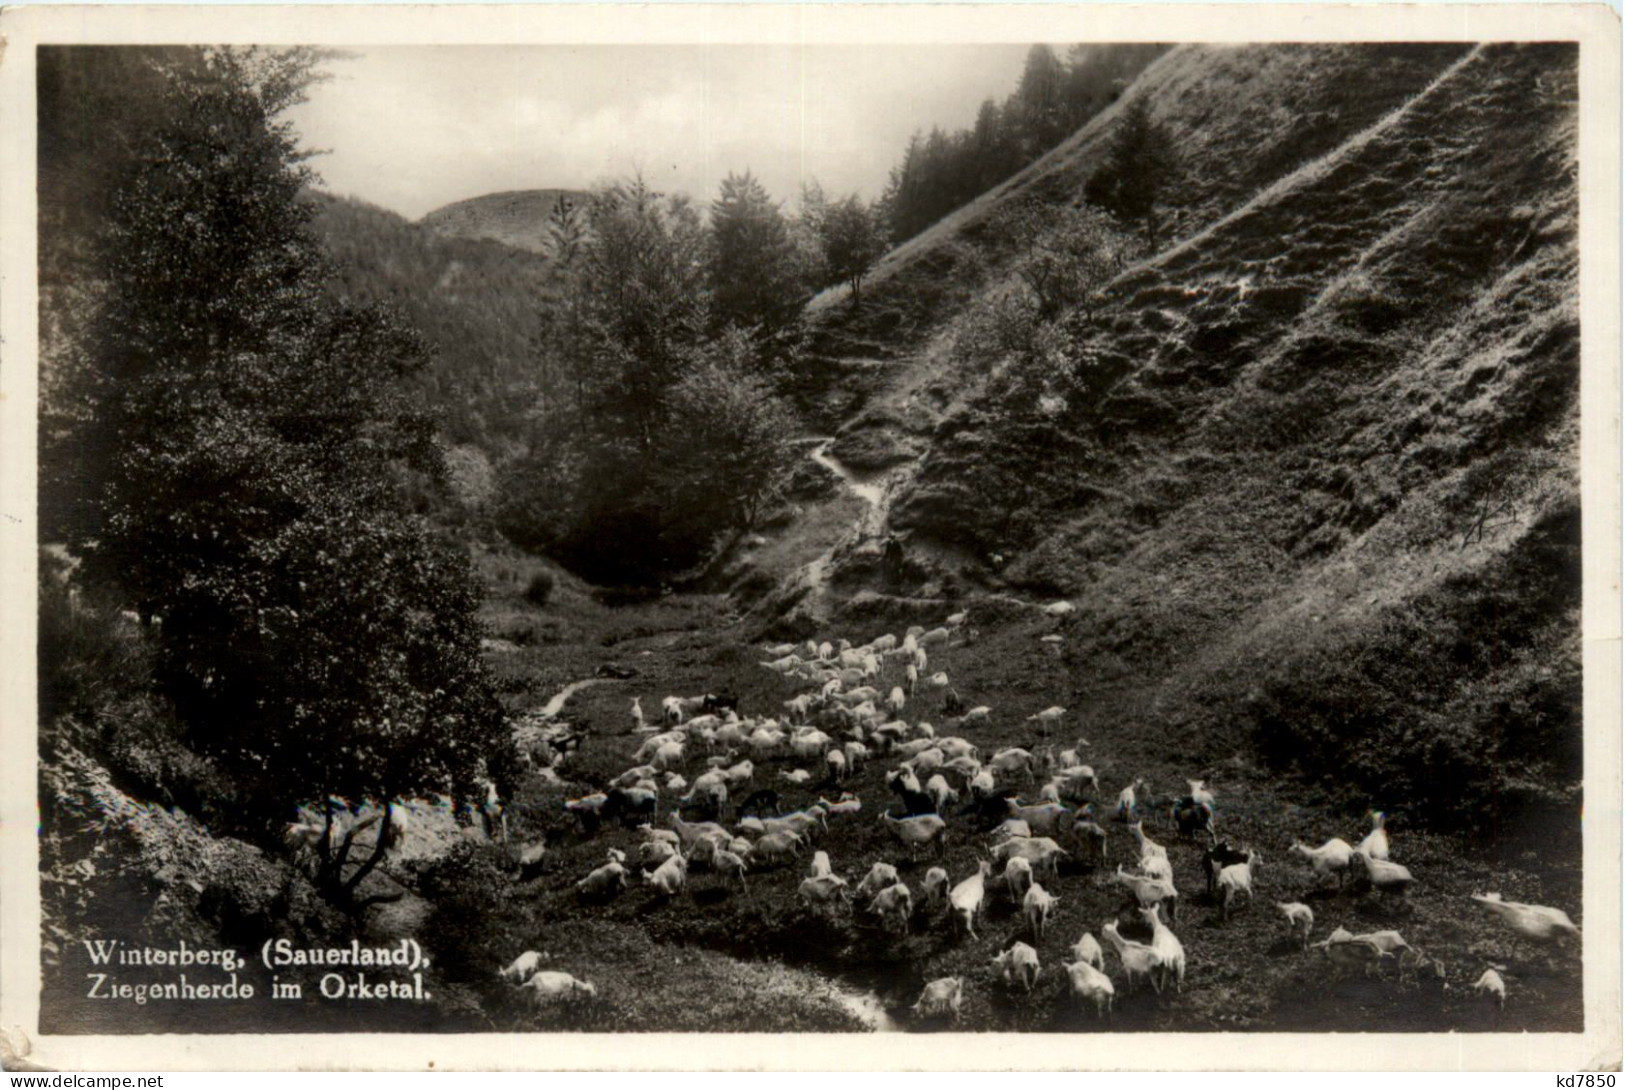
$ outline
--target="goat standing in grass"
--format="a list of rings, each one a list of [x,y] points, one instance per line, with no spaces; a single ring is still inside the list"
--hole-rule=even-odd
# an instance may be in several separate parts
[[[1160,905],[1141,910],[1141,915],[1152,928],[1153,937],[1150,945],[1155,959],[1154,971],[1159,993],[1171,982],[1182,992],[1186,966],[1185,951],[1180,941],[1160,918]]]
[[[1019,982],[1026,993],[1030,994],[1041,970],[1039,959],[1036,950],[1027,944],[1018,941],[1009,949],[991,959],[992,963],[1008,987]]]
[[[992,864],[984,860],[979,863],[977,872],[954,887],[949,894],[949,903],[956,919],[964,924],[965,930],[975,940],[974,921],[981,912],[985,896],[986,880],[991,873]]]
[[[1294,939],[1300,943],[1302,949],[1308,950],[1309,939],[1314,923],[1314,915],[1310,907],[1300,902],[1281,903],[1276,901],[1275,906],[1287,923]]]
[[[1228,921],[1234,899],[1244,892],[1250,905],[1253,899],[1253,878],[1262,856],[1256,850],[1248,849],[1245,862],[1232,864],[1220,871],[1217,880],[1217,889],[1221,904],[1221,918]]]
[[[1160,988],[1153,973],[1157,958],[1151,947],[1145,944],[1123,938],[1120,934],[1115,920],[1110,920],[1102,928],[1102,935],[1116,952],[1123,966],[1128,990],[1132,995],[1137,979],[1148,979],[1160,993]]]
[[[1048,893],[1042,886],[1035,882],[1027,890],[1023,902],[1023,911],[1030,931],[1036,941],[1042,941],[1044,931],[1050,914],[1055,904],[1059,903],[1059,898]]]
[[[1095,1006],[1097,1018],[1102,1018],[1110,1013],[1115,993],[1114,985],[1108,976],[1089,962],[1077,961],[1067,966],[1072,993],[1080,1002],[1091,1003]]]
[[[948,977],[935,980],[927,984],[915,1005],[911,1008],[916,1017],[921,1019],[950,1015],[955,1023],[959,1022],[963,991],[963,982],[961,977]]]

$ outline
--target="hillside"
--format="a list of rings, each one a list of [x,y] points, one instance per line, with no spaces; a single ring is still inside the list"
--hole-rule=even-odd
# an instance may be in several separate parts
[[[314,225],[336,267],[337,291],[359,302],[387,303],[400,309],[433,348],[435,361],[429,373],[414,380],[424,403],[436,409],[446,441],[494,463],[524,444],[529,411],[546,388],[535,352],[548,304],[556,295],[558,284],[549,262],[536,254],[494,242],[439,235],[388,211],[355,200],[313,195],[319,209]]]
[[[1121,102],[1019,176],[887,256],[854,313],[838,291],[815,302],[814,354],[827,381],[802,391],[809,412],[838,437],[832,453],[870,483],[887,484],[881,522],[865,536],[832,531],[818,506],[766,549],[781,573],[821,556],[835,588],[781,628],[811,630],[857,591],[891,591],[892,613],[963,596],[1071,596],[1079,611],[1065,627],[1066,659],[1087,730],[1127,718],[1157,737],[1193,738],[1194,757],[1216,758],[1246,744],[1329,784],[1382,790],[1428,818],[1497,820],[1524,803],[1573,810],[1580,772],[1574,49],[1567,46],[1182,47],[1157,60],[1130,89],[1174,135],[1183,168],[1170,187],[1171,240],[1116,280],[1095,315],[1070,314],[1049,331],[1044,368],[1021,368],[977,337],[1009,288],[1009,255],[988,225],[1013,199],[1070,200],[1099,161]],[[901,534],[909,560],[901,586],[880,578],[878,535]],[[762,605],[764,619],[808,594],[804,570]],[[883,617],[887,597],[863,594],[857,606]],[[738,569],[739,586],[763,586],[761,575]]]
[[[581,191],[558,189],[536,189],[489,194],[456,202],[427,213],[416,222],[436,234],[450,238],[496,241],[511,247],[539,254],[546,253],[546,225],[548,216],[560,195],[567,200],[581,201],[587,196]]]

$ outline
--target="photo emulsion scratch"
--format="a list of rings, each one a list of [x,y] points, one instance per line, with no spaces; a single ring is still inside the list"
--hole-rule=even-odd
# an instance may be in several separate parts
[[[1580,1063],[1589,957],[1619,957],[1615,929],[1587,918],[1587,887],[1619,876],[1584,850],[1581,812],[1591,814],[1582,646],[1580,41],[1066,41],[811,44],[367,45],[364,36],[310,47],[39,43],[32,59],[37,158],[37,721],[38,1034],[798,1034],[1064,1035],[1564,1034]]]

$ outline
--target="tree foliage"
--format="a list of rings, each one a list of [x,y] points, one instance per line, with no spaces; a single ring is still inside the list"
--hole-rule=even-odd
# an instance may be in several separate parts
[[[728,174],[711,208],[708,268],[712,321],[718,330],[732,324],[743,329],[758,328],[770,337],[787,328],[797,316],[805,294],[795,243],[785,216],[758,181],[747,171],[744,175]]]
[[[1166,190],[1178,166],[1171,139],[1165,128],[1151,117],[1148,101],[1143,97],[1132,100],[1124,109],[1113,130],[1104,163],[1088,180],[1086,194],[1089,201],[1106,209],[1123,220],[1141,225],[1148,243],[1155,249],[1158,234],[1157,205],[1160,194]]]
[[[551,324],[556,334],[544,348],[580,379],[581,395],[575,403],[544,406],[535,414],[528,452],[505,465],[498,483],[497,523],[515,543],[554,555],[588,578],[622,584],[652,584],[697,564],[726,530],[751,524],[777,481],[790,424],[764,370],[783,346],[766,343],[770,321],[787,328],[793,317],[788,291],[801,269],[796,242],[778,209],[748,174],[725,183],[709,232],[688,200],[659,194],[638,177],[603,188],[593,197],[590,222],[560,314],[574,315],[573,325]],[[725,321],[715,317],[722,304],[733,308]]]
[[[656,482],[662,507],[693,525],[689,535],[704,535],[707,527],[750,527],[755,523],[791,458],[787,440],[793,425],[786,409],[755,370],[756,347],[745,333],[734,328],[700,351],[668,397],[669,424]]]
[[[1014,243],[1020,256],[1013,268],[1026,289],[1037,319],[1051,321],[1065,311],[1080,309],[1091,318],[1102,297],[1102,290],[1142,249],[1101,211],[1089,205],[1058,206],[1030,201],[1014,204],[999,218],[998,234]]]
[[[45,448],[49,475],[82,481],[63,529],[89,580],[116,589],[156,624],[157,680],[176,707],[190,745],[230,770],[244,791],[246,821],[268,826],[302,799],[469,792],[483,754],[494,747],[502,721],[478,653],[477,593],[465,558],[401,508],[408,479],[435,480],[442,467],[430,420],[409,408],[399,385],[427,359],[417,335],[388,312],[337,304],[324,289],[328,269],[308,227],[312,208],[300,196],[312,179],[283,112],[298,99],[320,57],[307,51],[199,50],[163,71],[162,100],[113,199],[98,271],[104,288],[73,401],[83,412],[63,419]],[[348,895],[377,860],[378,852],[352,873],[328,864],[320,877],[330,890]]]
[[[591,236],[574,289],[586,323],[586,337],[587,425],[605,441],[640,457],[653,449],[663,414],[663,396],[681,375],[684,359],[705,334],[709,319],[705,277],[706,238],[700,216],[685,196],[668,197],[651,189],[642,178],[608,186],[595,195],[591,213]]]
[[[820,219],[819,230],[827,275],[851,288],[853,306],[860,304],[862,280],[887,248],[883,214],[879,206],[868,204],[854,193],[845,198],[827,207]]]

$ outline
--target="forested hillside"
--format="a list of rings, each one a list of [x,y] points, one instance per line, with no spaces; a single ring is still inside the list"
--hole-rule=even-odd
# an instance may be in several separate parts
[[[548,256],[496,242],[457,237],[432,231],[385,210],[354,200],[312,193],[317,211],[313,224],[334,264],[336,290],[359,302],[388,304],[401,310],[426,339],[435,356],[430,369],[412,380],[424,405],[433,407],[447,443],[470,448],[491,464],[524,448],[529,416],[548,391],[539,339],[547,313],[562,294],[562,280]]]
[[[971,127],[950,133],[934,126],[928,134],[916,131],[892,171],[883,201],[892,239],[904,241],[1041,157],[1118,98],[1140,71],[1170,47],[1162,44],[1087,43],[1070,46],[1063,59],[1050,44],[1032,45],[1016,88],[1001,104],[991,97],[984,100]]]
[[[591,195],[582,191],[558,189],[535,189],[491,194],[458,201],[427,213],[416,222],[436,234],[451,238],[489,240],[537,254],[549,253],[548,217],[559,199],[585,206]]]

